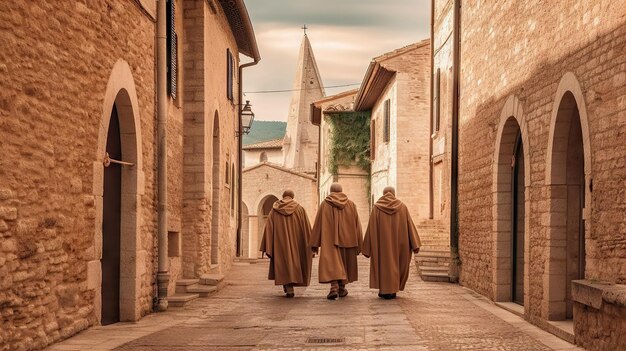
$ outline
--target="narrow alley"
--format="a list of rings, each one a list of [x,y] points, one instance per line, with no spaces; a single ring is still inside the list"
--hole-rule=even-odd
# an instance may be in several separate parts
[[[290,299],[284,298],[281,289],[266,279],[268,263],[263,261],[257,264],[237,263],[226,277],[227,286],[212,297],[196,300],[185,307],[147,316],[136,323],[120,323],[103,327],[95,327],[47,349],[51,351],[106,350],[140,351],[191,350],[495,350],[578,350],[578,348],[532,325],[520,318],[494,305],[485,298],[459,286],[451,284],[422,282],[413,270],[405,291],[394,300],[381,300],[376,295],[376,291],[368,289],[368,261],[361,257],[359,261],[361,278],[357,283],[348,286],[349,296],[336,301],[325,300],[328,286],[317,283],[317,261],[314,266],[311,287],[296,289],[296,298]]]

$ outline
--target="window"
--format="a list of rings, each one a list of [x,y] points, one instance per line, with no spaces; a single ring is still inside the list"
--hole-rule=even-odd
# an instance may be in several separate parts
[[[384,115],[383,136],[383,141],[385,142],[389,142],[390,140],[390,101],[388,98],[384,103]]]
[[[226,161],[225,166],[225,181],[228,186],[230,184],[229,167],[229,163],[230,162]]]
[[[168,94],[175,100],[177,96],[177,36],[175,25],[175,0],[168,0],[167,5],[167,45],[167,64]]]
[[[438,68],[435,75],[434,79],[433,96],[433,126],[434,132],[440,131],[440,94],[441,90],[440,85],[440,69]]]
[[[261,162],[266,162],[268,161],[268,157],[266,153],[267,152],[261,152],[259,160]]]
[[[227,98],[232,102],[234,99],[233,91],[234,77],[234,67],[235,65],[234,58],[229,48],[227,50]]]
[[[232,183],[231,192],[231,217],[234,213],[235,205],[235,170],[234,163],[232,163],[231,166],[231,185]],[[240,184],[236,185],[239,186],[239,185]]]
[[[370,148],[370,156],[371,160],[374,160],[376,155],[376,121],[375,119],[371,119],[371,123]]]

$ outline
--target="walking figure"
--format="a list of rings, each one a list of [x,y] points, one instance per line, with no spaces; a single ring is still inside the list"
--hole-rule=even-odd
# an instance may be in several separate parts
[[[310,281],[312,262],[312,253],[310,249],[309,240],[311,233],[311,226],[304,208],[294,200],[294,192],[286,189],[281,200],[275,202],[266,222],[260,248],[270,259],[268,279],[275,281],[275,285],[283,285],[283,290],[287,297],[291,298],[295,296],[294,286],[308,286]]]
[[[342,186],[338,183],[333,183],[330,188],[331,192],[320,205],[312,231],[311,242],[313,251],[317,252],[321,249],[319,261],[319,283],[331,283],[327,298],[332,300],[349,295],[345,284],[358,280],[358,268],[357,257],[360,252],[362,244],[362,230],[358,216],[356,206],[342,191]]]
[[[373,208],[364,240],[362,254],[370,259],[370,288],[379,289],[379,297],[386,299],[394,299],[398,291],[403,291],[408,278],[412,254],[417,254],[421,245],[418,233],[405,204],[396,197],[394,187],[386,187],[383,191],[383,195],[376,203]]]

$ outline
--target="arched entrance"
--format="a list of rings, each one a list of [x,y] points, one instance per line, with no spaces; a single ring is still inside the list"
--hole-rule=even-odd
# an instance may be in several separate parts
[[[586,118],[582,118],[584,106],[580,104],[582,100],[582,93],[573,75],[568,74],[561,83],[557,96],[551,129],[546,178],[550,196],[550,211],[548,280],[547,288],[548,304],[547,319],[553,320],[573,319],[572,281],[585,278],[585,224],[583,212],[588,198],[586,191],[588,168],[587,154],[583,134],[586,130]],[[571,86],[565,90],[568,80]]]
[[[214,115],[213,128],[212,162],[212,210],[211,233],[211,265],[217,265],[219,262],[219,234],[220,212],[220,140],[219,117],[217,110]]]
[[[258,232],[257,230],[258,235],[256,239],[255,247],[258,249],[263,233],[265,225],[268,215],[272,209],[274,203],[279,200],[276,196],[272,195],[268,195],[262,199],[259,203],[257,212],[258,222]]]
[[[493,292],[495,301],[507,302],[514,302],[521,305],[526,305],[528,286],[528,250],[529,244],[527,239],[529,206],[527,190],[529,185],[528,152],[528,144],[524,116],[517,97],[511,96],[507,101],[502,112],[494,159],[493,200],[494,227],[493,238]]]
[[[248,208],[246,204],[242,202],[241,204],[242,208],[241,215],[242,215],[241,226],[241,251],[243,257],[256,257],[252,256],[250,232],[249,229],[250,225],[249,224],[249,213]]]
[[[121,199],[122,165],[111,163],[104,170],[103,214],[102,231],[102,284],[101,297],[102,305],[101,324],[105,325],[120,322],[120,277],[121,225]],[[116,105],[112,109],[108,130],[106,147],[106,151],[111,159],[122,160],[122,151],[119,120]]]
[[[104,98],[94,170],[93,192],[95,200],[95,208],[100,209],[96,212],[94,244],[95,250],[94,260],[88,262],[87,273],[88,289],[94,289],[94,314],[101,324],[109,324],[121,321],[134,321],[140,318],[142,312],[138,302],[138,293],[141,283],[138,262],[145,262],[147,255],[140,242],[138,216],[141,211],[141,196],[143,192],[143,179],[140,123],[137,97],[130,67],[125,61],[119,60],[115,65],[110,76]],[[104,161],[107,151],[112,159],[121,160],[132,164],[131,166],[112,163],[107,166]]]

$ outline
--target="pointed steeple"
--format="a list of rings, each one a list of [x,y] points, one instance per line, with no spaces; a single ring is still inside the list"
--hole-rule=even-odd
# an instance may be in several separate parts
[[[305,33],[300,49],[292,96],[290,105],[286,132],[283,147],[284,163],[285,167],[302,171],[315,171],[317,159],[319,129],[310,122],[310,105],[325,96],[323,85],[308,36]]]

